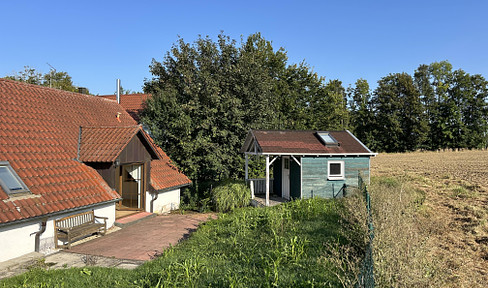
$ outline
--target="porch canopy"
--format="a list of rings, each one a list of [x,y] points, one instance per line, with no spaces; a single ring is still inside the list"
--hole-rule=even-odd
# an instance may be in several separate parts
[[[287,156],[299,166],[302,167],[302,157],[335,156],[375,156],[376,154],[371,151],[348,130],[342,131],[315,131],[311,130],[305,131],[283,130],[250,130],[242,147],[240,152],[245,154],[245,180],[249,181],[248,165],[249,155],[265,156],[266,160],[266,183],[265,187],[266,199],[266,206],[269,206],[270,178],[270,174],[269,167],[278,159]]]

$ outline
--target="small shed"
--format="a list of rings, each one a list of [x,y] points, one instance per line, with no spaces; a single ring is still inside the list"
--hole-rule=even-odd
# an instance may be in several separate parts
[[[246,181],[250,182],[253,193],[262,190],[266,195],[266,205],[269,206],[269,195],[272,190],[276,195],[289,200],[294,199],[318,197],[333,198],[345,195],[348,187],[357,187],[359,172],[365,181],[369,183],[370,175],[370,157],[377,155],[369,149],[349,131],[313,131],[271,130],[250,130],[241,151],[245,156],[245,173]],[[266,157],[266,179],[249,179],[248,167],[249,156]],[[270,178],[270,168],[273,173],[273,179]]]

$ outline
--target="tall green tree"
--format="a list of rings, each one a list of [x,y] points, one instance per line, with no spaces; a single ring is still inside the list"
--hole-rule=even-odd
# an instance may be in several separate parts
[[[375,91],[373,100],[376,112],[377,133],[374,138],[378,140],[381,149],[387,152],[400,152],[411,151],[419,148],[424,141],[427,135],[427,122],[424,117],[423,107],[420,100],[420,95],[413,82],[413,78],[406,73],[396,73],[384,77],[378,82],[378,86]]]
[[[343,87],[342,82],[336,79],[337,80],[331,80],[322,88],[313,95],[310,110],[314,120],[310,128],[318,130],[342,130],[347,129],[349,122],[349,112],[347,109],[347,96],[345,92],[345,88]]]
[[[375,130],[376,126],[374,113],[372,105],[370,87],[367,81],[363,79],[358,79],[355,83],[355,88],[348,87],[349,109],[351,116],[351,127],[355,136],[362,141],[365,145],[374,150],[378,148],[374,138]]]
[[[217,180],[240,177],[243,173],[244,161],[239,151],[249,129],[307,129],[311,126],[310,105],[311,99],[320,93],[324,95],[323,79],[314,74],[305,63],[288,65],[286,53],[282,48],[275,50],[270,42],[257,33],[250,36],[239,44],[221,33],[216,42],[207,37],[197,39],[193,44],[180,39],[165,56],[162,62],[154,60],[149,68],[154,78],[145,81],[144,92],[155,96],[147,101],[147,107],[143,113],[142,120],[146,126],[150,127],[153,137],[193,181]]]

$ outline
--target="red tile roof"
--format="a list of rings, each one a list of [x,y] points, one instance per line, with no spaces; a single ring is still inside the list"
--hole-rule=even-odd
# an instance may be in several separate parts
[[[152,96],[150,94],[136,93],[138,94],[128,94],[120,95],[120,105],[135,119],[133,120],[139,121],[139,114],[144,108],[144,104],[147,99]],[[98,97],[101,97],[116,101],[116,95],[102,95]]]
[[[252,141],[254,140],[259,147],[261,153],[266,154],[312,154],[316,155],[337,154],[366,154],[375,155],[370,150],[348,131],[329,131],[328,133],[337,140],[339,146],[326,146],[319,138],[316,131],[266,130],[251,130],[248,135],[245,143],[241,150],[243,152],[252,152]]]
[[[139,125],[133,125],[135,126],[119,127],[115,126],[107,127],[81,127],[80,157],[79,160],[85,162],[114,162],[118,156],[131,140],[141,129]]]
[[[0,161],[8,161],[13,168],[32,193],[29,197],[10,197],[0,188],[0,224],[12,221],[119,199],[119,195],[111,189],[99,174],[92,168],[76,160],[78,151],[79,127],[119,127],[118,131],[125,131],[113,138],[107,137],[107,141],[117,140],[113,142],[117,145],[124,141],[126,136],[134,131],[125,127],[136,127],[137,123],[122,107],[115,102],[103,98],[32,85],[4,79],[0,79]],[[174,183],[189,181],[184,174],[172,172],[166,176],[159,167],[173,167],[169,159],[161,150],[164,157],[151,163],[157,169],[151,169],[151,183],[155,181],[155,188],[168,187]],[[111,153],[100,155],[95,152],[96,140],[85,142],[87,152],[86,157],[102,157],[106,160],[112,157]],[[107,149],[115,152],[119,147]],[[180,180],[174,181],[174,176]]]
[[[151,137],[146,137],[154,148],[158,155],[161,160],[151,162],[151,174],[150,185],[156,190],[164,190],[169,189],[173,187],[183,186],[191,184],[191,180],[185,175],[177,169],[165,152],[158,146],[154,142]]]

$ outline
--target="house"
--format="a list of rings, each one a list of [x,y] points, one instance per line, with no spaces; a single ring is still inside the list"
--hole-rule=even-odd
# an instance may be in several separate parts
[[[54,220],[82,212],[93,210],[96,216],[108,217],[108,227],[112,226],[119,213],[142,211],[161,212],[179,208],[180,188],[191,184],[190,180],[175,167],[169,158],[133,118],[116,102],[99,97],[63,91],[4,79],[0,79],[0,247],[0,261],[4,261],[35,251],[47,253],[54,249]]]
[[[252,191],[262,187],[266,195],[266,205],[269,205],[269,195],[271,188],[278,196],[288,199],[319,197],[333,198],[343,195],[349,186],[358,186],[358,173],[361,173],[364,179],[369,183],[370,171],[370,157],[377,155],[370,150],[349,131],[288,131],[266,130],[250,130],[241,151],[245,156],[245,168],[246,180],[252,182]],[[253,155],[266,158],[266,179],[248,179],[248,168],[249,158]],[[270,180],[270,169],[271,165],[274,179]]]

